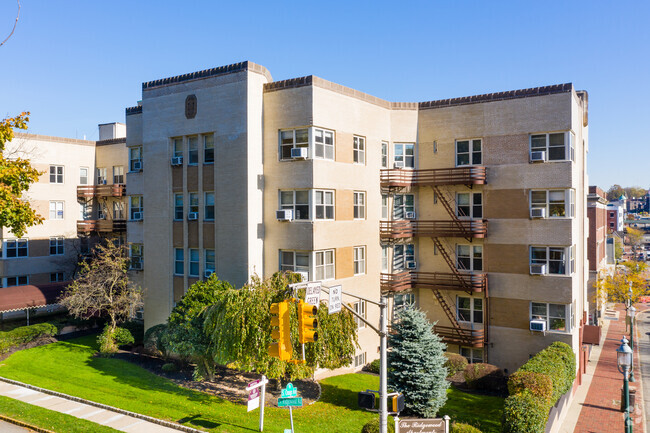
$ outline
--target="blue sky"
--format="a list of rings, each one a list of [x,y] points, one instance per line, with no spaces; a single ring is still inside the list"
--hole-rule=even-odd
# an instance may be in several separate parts
[[[247,60],[267,66],[275,80],[313,74],[391,101],[423,101],[569,82],[589,92],[590,147],[588,169],[591,183],[606,188],[615,183],[649,187],[650,138],[644,127],[650,122],[650,25],[650,2],[644,1],[345,1],[309,2],[301,1],[265,2],[243,1],[145,1],[21,0],[21,15],[15,34],[0,50],[0,117],[26,110],[33,112],[29,132],[58,136],[97,139],[97,124],[124,120],[124,107],[135,105],[141,94],[141,82]],[[0,39],[4,39],[13,25],[18,4],[13,0],[0,1]]]

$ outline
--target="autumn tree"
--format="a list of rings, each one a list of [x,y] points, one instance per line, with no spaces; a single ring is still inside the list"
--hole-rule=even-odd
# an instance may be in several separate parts
[[[612,200],[617,200],[622,194],[623,196],[625,192],[622,186],[618,184],[614,184],[608,189],[607,194],[607,199],[611,201]]]
[[[631,186],[633,187],[628,187],[624,188],[624,190],[626,197],[630,198],[634,197],[639,198],[645,196],[647,192],[647,190],[641,187],[637,186]]]
[[[118,331],[118,325],[133,316],[135,312],[143,303],[143,290],[130,282],[128,275],[129,261],[126,247],[115,245],[111,240],[103,244],[99,244],[94,247],[90,260],[80,263],[81,270],[78,276],[68,287],[58,302],[68,309],[69,313],[77,318],[100,317],[107,318],[107,325],[100,339],[102,352],[113,352],[117,349],[116,338]]]
[[[604,295],[611,302],[618,302],[623,303],[630,299],[629,289],[632,288],[632,295],[631,297],[632,303],[637,303],[641,297],[646,295],[646,283],[643,274],[647,265],[643,262],[623,262],[624,269],[619,271],[618,268],[613,275],[608,275],[598,281],[598,295]]]
[[[24,112],[15,117],[3,119],[0,123],[0,228],[4,227],[9,229],[17,237],[22,237],[28,227],[42,223],[43,219],[31,207],[29,202],[23,197],[23,193],[28,190],[31,184],[37,181],[40,173],[31,166],[28,160],[12,155],[7,155],[6,144],[14,139],[14,129],[27,129],[27,123],[29,119],[29,112]]]

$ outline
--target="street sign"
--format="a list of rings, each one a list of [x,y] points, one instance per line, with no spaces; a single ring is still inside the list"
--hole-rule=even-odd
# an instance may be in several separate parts
[[[340,285],[330,287],[328,312],[331,314],[337,313],[341,311],[341,305],[342,295],[341,297],[342,286]]]
[[[281,390],[281,397],[296,397],[297,395],[297,390],[293,385],[292,383],[288,383],[286,388]]]
[[[278,407],[300,407],[303,405],[302,401],[302,397],[282,397],[278,399]]]
[[[446,420],[442,418],[437,418],[435,419],[400,419],[398,422],[400,433],[446,433]]]
[[[310,282],[306,284],[305,301],[307,303],[314,306],[318,306],[320,302],[321,284],[323,284],[319,281],[315,282]]]

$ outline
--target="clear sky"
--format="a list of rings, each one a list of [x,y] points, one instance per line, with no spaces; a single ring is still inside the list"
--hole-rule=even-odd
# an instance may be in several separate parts
[[[0,50],[0,117],[28,110],[32,112],[29,132],[67,137],[97,139],[97,124],[124,120],[124,109],[140,100],[142,82],[247,60],[266,66],[276,80],[312,74],[391,101],[424,101],[569,82],[589,92],[590,143],[588,169],[591,183],[607,188],[614,183],[650,187],[650,135],[645,129],[650,123],[650,1],[640,1],[519,1],[407,1],[225,1],[21,0],[22,8],[15,34]],[[0,0],[0,40],[4,39],[13,25],[18,5],[15,0]]]

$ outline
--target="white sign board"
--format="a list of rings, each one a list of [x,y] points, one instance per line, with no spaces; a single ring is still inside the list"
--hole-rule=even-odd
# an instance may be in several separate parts
[[[306,290],[305,295],[305,302],[311,305],[318,306],[320,302],[321,284],[320,280],[317,282],[311,282],[307,283],[305,290]]]
[[[341,307],[342,295],[341,296],[342,288],[341,284],[339,285],[330,287],[328,312],[331,314],[337,313],[341,311]]]
[[[247,389],[249,389],[249,392],[247,406],[247,411],[249,412],[256,409],[260,407],[260,390],[261,380],[256,380],[256,381],[249,383]]]

